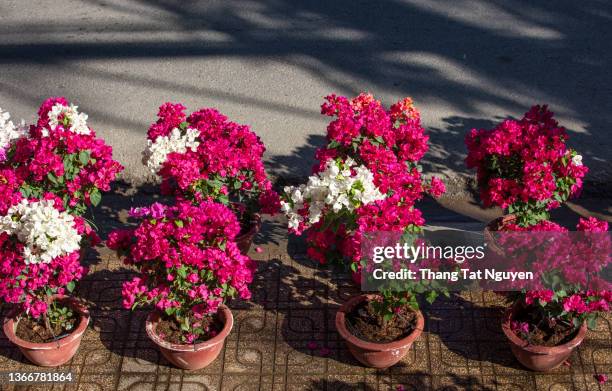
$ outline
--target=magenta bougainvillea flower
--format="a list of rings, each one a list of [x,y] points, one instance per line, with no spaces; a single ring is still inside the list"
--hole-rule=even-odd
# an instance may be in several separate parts
[[[138,275],[123,285],[123,304],[126,309],[152,303],[157,309],[174,318],[184,331],[184,341],[190,343],[210,330],[200,329],[198,320],[207,314],[215,313],[226,299],[235,298],[249,299],[251,295],[248,285],[252,282],[256,264],[248,257],[241,254],[234,240],[240,229],[237,218],[229,208],[219,203],[205,201],[197,205],[183,200],[172,207],[154,203],[151,207],[134,209],[133,214],[141,219],[140,224],[134,229],[113,231],[109,236],[107,245],[123,257],[126,264],[133,266],[138,270]]]
[[[436,177],[427,182],[422,176],[419,161],[428,150],[428,138],[420,122],[420,116],[409,97],[394,104],[388,110],[371,95],[363,93],[352,99],[334,95],[327,96],[321,110],[323,114],[334,118],[327,127],[327,145],[315,152],[318,162],[313,169],[313,174],[308,183],[299,187],[286,187],[281,206],[288,218],[290,231],[297,234],[306,231],[309,257],[321,263],[326,263],[331,260],[349,259],[354,270],[360,269],[362,235],[369,231],[403,231],[410,227],[421,227],[424,223],[421,211],[413,206],[427,193],[437,197],[446,191],[443,182]]]
[[[87,115],[78,111],[77,106],[72,105],[63,97],[45,99],[38,112],[38,122],[30,126],[17,137],[12,138],[4,152],[4,162],[0,164],[0,170],[12,170],[15,174],[10,178],[17,183],[22,194],[29,198],[41,198],[44,193],[54,193],[62,202],[65,209],[71,213],[83,214],[89,205],[97,206],[101,199],[101,192],[110,190],[110,184],[124,167],[112,159],[112,148],[101,139],[97,138],[94,130],[87,125]]]
[[[279,207],[279,199],[266,175],[262,159],[265,148],[259,137],[246,126],[229,121],[228,118],[215,109],[209,108],[201,109],[189,115],[184,114],[186,107],[181,104],[165,103],[160,107],[157,122],[152,124],[148,132],[148,145],[143,155],[143,161],[153,173],[162,178],[161,188],[163,193],[175,195],[193,202],[214,201],[232,205],[242,221],[257,212],[276,213]]]
[[[466,136],[465,141],[468,151],[466,162],[468,168],[476,168],[481,198],[485,206],[498,206],[510,213],[516,214],[518,222],[522,226],[534,225],[543,220],[549,219],[548,210],[558,207],[570,197],[578,194],[582,186],[582,180],[588,170],[582,163],[582,156],[566,145],[568,138],[566,130],[560,126],[546,106],[532,106],[521,120],[506,120],[493,129],[473,129]]]

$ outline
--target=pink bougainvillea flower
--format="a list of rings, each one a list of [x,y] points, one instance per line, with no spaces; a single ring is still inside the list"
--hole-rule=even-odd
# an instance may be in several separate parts
[[[588,170],[582,163],[582,157],[566,145],[568,134],[553,118],[553,113],[545,106],[535,105],[519,120],[506,120],[492,129],[473,129],[466,135],[465,140],[468,151],[466,162],[467,167],[476,169],[481,198],[485,206],[498,206],[505,210],[517,215],[521,225],[534,225],[547,218],[549,210],[558,207],[572,196],[577,195],[582,187],[584,177]]]
[[[169,103],[163,104],[159,109],[157,121],[151,125],[147,133],[148,145],[144,153],[144,162],[150,170],[162,179],[161,188],[163,194],[171,194],[194,202],[213,201],[231,205],[241,221],[251,217],[255,213],[276,213],[280,207],[279,198],[265,172],[263,161],[265,147],[258,136],[248,127],[231,121],[217,110],[212,108],[204,108],[187,115],[185,105]],[[236,204],[231,200],[239,200]]]
[[[608,376],[605,374],[595,374],[594,377],[600,385],[606,384],[608,380]]]
[[[96,206],[101,201],[101,193],[110,190],[110,185],[123,169],[122,165],[112,158],[112,148],[101,139],[96,137],[95,131],[86,124],[87,115],[78,112],[77,107],[71,104],[63,97],[45,99],[38,112],[39,117],[36,124],[30,126],[27,136],[15,140],[5,152],[5,160],[0,165],[0,169],[9,168],[14,171],[17,181],[24,196],[34,198],[43,198],[44,193],[50,193],[61,199],[63,207],[71,213],[83,214],[90,205]]]
[[[97,243],[98,237],[86,224],[82,217],[69,215],[53,198],[42,201],[32,199],[28,200],[22,199],[18,205],[14,205],[5,211],[4,222],[13,220],[12,213],[28,213],[37,214],[39,218],[35,224],[29,224],[4,226],[0,235],[0,298],[5,302],[15,304],[32,317],[38,318],[48,312],[47,297],[51,294],[65,294],[73,289],[75,284],[87,273],[87,268],[81,264],[81,247],[93,243]],[[50,249],[44,258],[38,247],[38,253],[32,251],[28,244],[20,241],[21,237],[37,237],[45,235],[47,245],[53,246],[53,242],[64,242],[60,247]],[[39,217],[43,216],[54,216],[53,209],[61,213],[54,218],[55,223],[62,221],[62,228],[54,227],[55,232],[50,232],[44,228],[50,225]],[[9,199],[11,195],[7,193],[4,198]],[[0,188],[2,182],[0,173]],[[48,254],[57,254],[52,257]]]
[[[376,195],[357,201],[354,210],[348,208],[337,210],[343,203],[310,209],[311,203],[303,198],[299,187],[286,187],[281,206],[289,221],[289,231],[295,234],[306,234],[308,256],[323,265],[331,260],[346,259],[357,266],[361,257],[361,242],[363,234],[369,231],[402,231],[411,226],[420,227],[426,223],[414,204],[428,194],[438,198],[445,190],[444,182],[437,178],[426,180],[421,173],[419,161],[428,150],[428,136],[421,124],[419,114],[410,98],[402,99],[387,109],[370,94],[363,93],[351,99],[333,94],[326,97],[321,107],[321,113],[332,118],[327,127],[327,144],[315,152],[316,163],[313,168],[313,175],[324,174],[334,169],[333,165],[349,165],[351,176],[356,176],[357,168],[367,178],[371,173],[371,182],[367,183],[368,194]],[[356,193],[365,194],[364,189],[358,188]],[[347,168],[342,176],[349,176]],[[342,216],[338,221],[334,220],[338,215]]]
[[[252,282],[256,265],[250,258],[240,253],[235,240],[241,228],[231,208],[219,203],[204,201],[198,205],[182,200],[171,206],[155,204],[148,208],[140,208],[134,215],[142,217],[139,226],[130,230],[116,230],[109,235],[108,246],[124,259],[125,263],[136,268],[139,274],[122,285],[123,307],[131,309],[137,306],[150,304],[172,317],[181,325],[183,342],[190,343],[201,338],[208,338],[214,335],[214,330],[203,328],[202,318],[217,312],[225,300],[237,297],[248,299],[251,295],[248,285]]]

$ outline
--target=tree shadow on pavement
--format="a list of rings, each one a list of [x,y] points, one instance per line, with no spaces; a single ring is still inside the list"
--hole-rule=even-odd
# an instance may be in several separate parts
[[[416,100],[434,104],[445,112],[458,111],[474,115],[508,113],[520,115],[533,103],[550,102],[553,110],[585,126],[572,134],[599,180],[609,179],[609,150],[605,149],[612,123],[605,107],[609,107],[609,94],[605,87],[612,84],[611,63],[608,47],[611,25],[612,4],[603,1],[587,2],[557,1],[554,6],[542,1],[526,3],[515,0],[504,2],[425,2],[416,0],[396,1],[312,0],[296,2],[274,1],[189,2],[165,0],[110,1],[88,0],[88,10],[121,16],[110,23],[105,18],[47,22],[7,21],[0,31],[0,63],[21,65],[40,64],[60,70],[67,66],[92,60],[140,61],[150,59],[239,59],[258,70],[260,65],[272,62],[297,68],[328,87],[342,93],[353,94],[365,89],[382,90],[393,96],[413,95]],[[200,84],[147,80],[138,75],[94,67],[102,79],[121,78],[121,84],[159,88],[167,95],[189,87],[189,94],[302,116],[309,116],[317,110],[299,110],[299,104],[284,104],[281,99],[257,98],[255,94],[211,89]],[[442,155],[431,163],[445,166],[443,152],[452,156],[462,150],[447,133],[433,133],[431,142]],[[129,117],[101,109],[97,115],[116,120],[135,131],[142,132],[142,125],[129,122]],[[28,75],[18,80],[21,92],[38,90],[40,75]],[[245,77],[240,90],[262,88]],[[20,100],[40,99],[36,94],[25,94]],[[30,37],[22,41],[16,40],[18,36]],[[282,85],[283,75],[276,77]]]

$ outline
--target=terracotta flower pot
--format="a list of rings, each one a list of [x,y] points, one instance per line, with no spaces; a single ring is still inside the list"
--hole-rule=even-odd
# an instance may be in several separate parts
[[[50,367],[54,367],[59,366],[69,361],[75,354],[79,347],[83,335],[89,323],[90,317],[87,308],[82,304],[73,298],[57,295],[52,299],[65,301],[73,310],[80,315],[79,325],[68,335],[56,341],[45,343],[36,343],[27,341],[20,338],[15,334],[19,320],[22,314],[18,309],[12,310],[4,320],[3,330],[8,339],[14,344],[18,346],[23,355],[32,363],[39,366]]]
[[[498,228],[506,224],[514,222],[516,220],[516,216],[512,214],[508,214],[495,219],[490,222],[485,226],[483,234],[485,243],[488,243],[488,247],[493,251],[499,255],[503,255],[503,249],[497,245],[495,237],[494,232],[498,231]]]
[[[252,244],[254,236],[258,233],[261,227],[261,216],[258,214],[254,214],[252,218],[251,223],[249,229],[245,232],[239,234],[235,239],[238,247],[242,254],[247,254]]]
[[[508,310],[505,315],[502,324],[502,329],[509,341],[512,352],[518,361],[524,366],[535,371],[548,371],[556,368],[563,364],[569,357],[575,348],[581,344],[585,337],[587,330],[586,323],[582,325],[574,338],[570,341],[564,344],[552,347],[531,345],[526,341],[518,337],[512,330],[510,324],[518,308],[514,307]]]
[[[163,356],[170,362],[176,366],[183,369],[192,370],[200,369],[206,367],[218,357],[223,347],[225,339],[229,334],[233,326],[233,317],[230,309],[226,305],[219,306],[219,312],[221,319],[224,323],[223,329],[214,337],[207,341],[195,344],[175,344],[162,340],[156,330],[160,317],[159,311],[154,311],[149,314],[146,321],[146,331],[149,337],[159,348]]]
[[[424,327],[424,319],[421,312],[417,310],[417,322],[415,330],[408,336],[399,340],[387,343],[378,343],[368,342],[358,338],[349,332],[346,326],[346,314],[350,313],[355,306],[365,300],[369,300],[374,298],[378,295],[372,294],[364,294],[352,298],[340,307],[336,315],[336,327],[339,333],[346,343],[350,351],[355,358],[364,365],[369,367],[382,369],[387,368],[399,362],[405,356],[415,340],[421,335]]]

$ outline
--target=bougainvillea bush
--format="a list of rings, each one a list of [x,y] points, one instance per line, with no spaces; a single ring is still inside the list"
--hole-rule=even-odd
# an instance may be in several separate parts
[[[46,324],[62,321],[62,309],[51,299],[52,295],[62,295],[73,291],[77,281],[83,277],[87,270],[81,263],[81,248],[86,245],[96,245],[99,239],[81,217],[69,214],[64,210],[60,199],[51,194],[46,194],[44,199],[38,200],[23,198],[8,207],[2,205],[2,217],[0,217],[0,297],[3,301],[18,305],[27,315],[37,319],[42,317],[47,320]],[[11,177],[5,172],[0,172],[0,183]],[[15,200],[21,196],[14,190],[12,199]],[[14,179],[8,179],[8,184]],[[4,186],[4,190],[11,190]]]
[[[359,272],[363,266],[361,245],[364,234],[374,231],[419,232],[424,220],[420,211],[413,205],[427,193],[437,197],[445,191],[444,183],[436,178],[426,181],[422,176],[419,161],[428,149],[428,138],[420,123],[420,115],[408,97],[386,109],[370,94],[361,94],[353,99],[330,94],[322,106],[322,114],[334,118],[327,127],[327,145],[316,152],[317,163],[307,183],[296,187],[286,187],[281,202],[281,208],[288,218],[290,232],[300,235],[306,233],[309,257],[321,263],[332,261],[348,262],[353,272]],[[383,292],[379,310],[389,316],[392,310],[404,304],[417,305],[414,293]]]
[[[552,222],[542,222],[533,227],[525,228],[515,226],[510,228],[520,232],[529,231],[531,237],[537,236],[549,242],[549,246],[528,246],[530,250],[525,250],[525,257],[532,258],[534,263],[530,270],[546,269],[537,274],[542,278],[538,283],[540,289],[525,290],[508,294],[514,304],[526,309],[530,318],[512,322],[511,327],[520,336],[529,341],[536,329],[553,329],[557,326],[564,326],[570,329],[576,329],[586,322],[589,328],[594,328],[596,320],[602,313],[609,312],[612,306],[612,293],[609,282],[599,277],[599,273],[612,263],[612,242],[609,235],[607,222],[591,217],[579,221],[577,228],[579,234],[576,239],[569,235],[567,229]],[[521,253],[520,243],[513,243],[517,245],[504,246],[507,251]],[[511,234],[507,240],[515,240]]]
[[[519,120],[506,120],[493,129],[474,129],[465,136],[468,152],[466,160],[467,167],[476,169],[481,198],[485,206],[498,206],[508,213],[515,214],[519,225],[530,226],[549,218],[549,210],[557,207],[579,192],[582,186],[582,179],[588,170],[582,163],[582,156],[566,145],[568,138],[566,130],[560,126],[546,106],[535,105]]]
[[[212,336],[203,319],[215,313],[226,299],[237,297],[248,299],[251,295],[248,285],[253,279],[255,264],[250,258],[241,254],[234,240],[240,229],[237,219],[229,208],[219,203],[204,201],[197,205],[181,200],[174,206],[167,206],[157,203],[147,208],[133,209],[132,215],[142,220],[136,229],[114,231],[109,235],[108,246],[124,258],[126,264],[136,267],[138,275],[123,285],[123,306],[129,309],[150,304],[176,322],[182,331],[182,342],[195,343]]]
[[[514,223],[505,226],[506,234],[500,235],[499,240],[506,256],[510,257],[516,270],[529,270],[535,273],[537,279],[529,284],[529,289],[511,288],[519,290],[506,294],[514,306],[522,310],[522,317],[511,322],[511,329],[520,337],[536,345],[541,344],[555,345],[568,340],[560,337],[571,337],[580,326],[585,323],[591,328],[595,328],[596,319],[603,313],[609,312],[612,306],[612,292],[610,283],[600,276],[612,262],[612,241],[608,232],[608,223],[592,217],[586,219],[581,218],[574,233],[570,233],[566,228],[547,220],[540,221],[536,226],[522,227]],[[541,337],[548,334],[546,338]]]
[[[13,169],[21,192],[25,197],[39,198],[45,193],[53,193],[62,200],[64,208],[70,213],[83,214],[89,205],[97,206],[101,199],[101,192],[110,190],[110,184],[124,167],[112,159],[112,148],[101,139],[97,138],[95,132],[87,124],[87,115],[78,111],[78,107],[71,104],[63,97],[46,99],[39,109],[37,123],[28,127],[13,125],[4,112],[4,117],[0,122],[0,169]]]
[[[366,231],[403,231],[422,226],[424,222],[421,212],[413,205],[427,193],[438,196],[446,190],[443,184],[437,177],[428,182],[424,180],[418,163],[428,149],[428,138],[420,123],[420,117],[411,100],[407,98],[393,105],[387,110],[369,94],[362,94],[352,99],[334,95],[326,96],[326,103],[322,105],[322,114],[336,118],[327,127],[327,145],[316,152],[318,162],[307,184],[296,187],[287,187],[280,206],[288,218],[290,231],[299,235],[306,231],[308,246],[308,255],[323,264],[331,260],[351,260],[353,270],[359,267],[361,256],[361,236]]]
[[[265,148],[259,137],[246,126],[229,121],[227,117],[212,108],[201,109],[187,116],[184,112],[186,107],[181,104],[164,103],[159,109],[157,122],[152,124],[148,132],[148,145],[143,154],[143,161],[153,173],[161,177],[161,189],[164,194],[170,194],[198,203],[204,201],[214,201],[229,205],[238,213],[240,223],[248,223],[254,213],[275,213],[278,209],[279,199],[265,173],[262,159]]]

